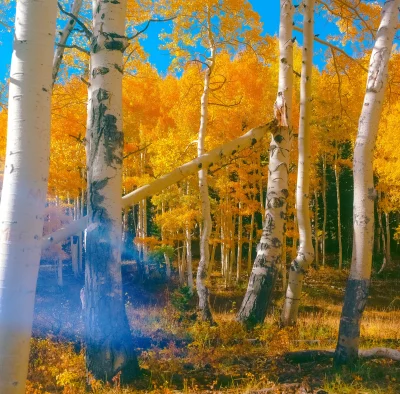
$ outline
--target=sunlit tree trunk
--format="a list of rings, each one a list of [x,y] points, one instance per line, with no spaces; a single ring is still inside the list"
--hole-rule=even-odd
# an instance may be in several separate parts
[[[326,235],[327,213],[327,206],[326,191],[327,193],[326,186],[326,154],[323,154],[322,161],[322,168],[323,172],[322,177],[322,189],[323,211],[323,220],[322,237],[321,241],[322,253],[322,265],[325,266],[326,258]]]
[[[243,220],[241,212],[241,204],[239,201],[239,205],[238,226],[238,235],[237,256],[237,266],[236,279],[238,283],[240,280],[241,273],[242,255],[242,240],[243,224]]]
[[[377,208],[378,226],[379,230],[380,228],[379,234],[382,238],[383,259],[382,265],[378,273],[380,273],[385,269],[387,262],[386,255],[387,257],[386,244],[386,240],[385,235],[383,231],[382,218],[382,211],[380,207],[379,208],[379,204],[381,200],[381,193],[382,192],[378,191],[377,198]],[[379,242],[380,244],[380,240],[378,240]]]
[[[28,366],[29,350],[37,277],[39,268],[49,168],[51,79],[56,17],[56,0],[19,0],[16,5],[15,31],[9,83],[8,126],[5,165],[0,210],[0,394],[24,394]]]
[[[286,292],[286,296],[281,318],[281,322],[283,326],[294,325],[297,321],[299,307],[304,276],[314,259],[314,249],[312,241],[312,233],[310,215],[309,192],[311,156],[310,145],[311,101],[312,99],[311,92],[313,48],[314,36],[314,8],[315,0],[304,0],[303,5],[303,11],[304,15],[303,24],[304,40],[302,52],[302,65],[300,91],[300,117],[298,143],[299,156],[298,157],[298,166],[296,196],[296,204],[300,243],[296,258],[292,261],[289,272],[288,286]]]
[[[358,353],[361,319],[367,300],[369,291],[372,259],[374,231],[374,202],[376,198],[373,179],[373,154],[383,105],[384,95],[388,77],[388,64],[398,23],[400,0],[389,0],[384,3],[382,19],[376,37],[376,42],[371,55],[365,97],[359,122],[358,133],[355,143],[353,165],[354,188],[353,222],[354,236],[352,261],[349,278],[347,283],[339,330],[339,335],[334,360],[335,365],[354,363],[358,357]]]
[[[315,205],[314,224],[314,228],[315,248],[315,266],[318,267],[319,263],[319,211],[318,194],[317,190],[314,191]]]
[[[201,228],[200,251],[200,258],[196,280],[196,285],[199,301],[199,316],[201,320],[213,322],[209,300],[209,290],[206,283],[207,277],[207,270],[209,263],[209,239],[212,229],[210,200],[208,191],[207,168],[200,168],[198,175],[200,195],[201,211]],[[207,67],[205,74],[203,92],[201,98],[201,115],[198,139],[198,156],[205,154],[205,139],[207,130],[208,116],[208,105],[210,85],[210,79],[214,68],[215,60],[215,46],[211,28],[211,16],[207,8],[207,16],[208,42],[210,54],[207,63]]]
[[[188,286],[190,290],[190,293],[193,294],[194,287],[193,270],[192,261],[191,232],[191,231],[188,224],[185,229],[186,237],[185,241],[186,243],[186,250],[187,276],[187,280]]]
[[[391,262],[390,243],[391,244],[390,225],[390,214],[387,212],[385,212],[385,216],[386,232],[386,258],[387,264],[390,264]]]
[[[237,317],[239,321],[251,325],[263,322],[265,318],[281,262],[283,237],[285,229],[288,189],[288,173],[291,130],[291,116],[293,81],[293,47],[292,36],[294,7],[291,0],[280,0],[281,11],[279,35],[280,58],[279,65],[279,79],[277,99],[274,106],[276,122],[276,128],[272,132],[270,147],[269,174],[268,180],[265,217],[261,239],[257,247],[257,254],[250,277],[247,290]]]
[[[251,216],[250,228],[249,233],[249,246],[247,262],[247,273],[250,275],[252,267],[251,268],[252,256],[253,242],[254,226],[254,222],[255,216],[254,211]]]
[[[123,381],[130,381],[138,372],[138,365],[124,304],[121,271],[121,221],[122,207],[120,195],[122,188],[122,155],[123,143],[122,120],[122,85],[123,53],[127,45],[125,33],[126,0],[107,2],[100,0],[93,0],[93,36],[91,46],[91,68],[90,76],[91,98],[88,104],[89,145],[88,170],[88,209],[87,254],[85,274],[85,306],[84,313],[87,369],[95,379],[110,380],[119,372]]]
[[[338,267],[340,271],[342,268],[343,251],[342,244],[341,217],[341,213],[340,190],[340,174],[337,162],[338,158],[338,152],[336,152],[335,159],[334,167],[335,177],[336,188],[337,208],[338,231],[337,233],[338,241],[339,253],[338,260]]]

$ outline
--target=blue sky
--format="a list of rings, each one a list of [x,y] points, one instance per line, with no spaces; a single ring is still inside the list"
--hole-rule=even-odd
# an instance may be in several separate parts
[[[170,62],[169,56],[167,52],[159,49],[160,43],[158,36],[162,29],[166,27],[161,23],[151,25],[147,32],[147,38],[142,41],[144,47],[150,56],[150,62],[156,66],[161,73],[165,72]],[[260,14],[264,29],[264,34],[274,35],[277,34],[279,25],[279,0],[249,0],[255,10]],[[8,75],[8,68],[11,58],[13,32],[7,33],[4,29],[0,29],[0,81],[3,81]],[[318,17],[316,20],[315,32],[320,34],[321,39],[332,32],[332,24],[329,24],[324,18]],[[323,65],[325,48],[317,43],[315,49],[315,63],[320,67]],[[301,44],[302,38],[300,33],[294,33]]]

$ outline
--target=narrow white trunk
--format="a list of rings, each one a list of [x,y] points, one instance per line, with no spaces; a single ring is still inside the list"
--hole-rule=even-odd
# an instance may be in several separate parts
[[[285,326],[296,324],[300,302],[304,275],[307,271],[314,258],[314,249],[312,241],[312,236],[309,201],[309,193],[311,154],[310,148],[311,103],[312,98],[311,93],[312,69],[314,34],[314,8],[315,0],[304,0],[303,5],[303,9],[304,17],[303,22],[304,40],[302,52],[302,64],[300,94],[300,117],[298,143],[299,156],[298,157],[298,166],[296,196],[296,205],[300,244],[298,250],[296,258],[292,261],[289,273],[288,286],[281,318],[281,323]]]
[[[25,394],[25,382],[27,373],[30,341],[36,285],[40,260],[43,229],[43,217],[45,208],[49,167],[51,78],[56,16],[56,0],[18,0],[16,7],[14,45],[10,72],[7,143],[3,185],[0,208],[0,394]]]
[[[390,264],[391,262],[390,245],[391,241],[390,226],[390,216],[388,212],[385,212],[386,231],[386,258],[387,264]]]
[[[272,136],[270,146],[269,173],[267,189],[265,219],[263,225],[263,232],[257,248],[257,254],[250,277],[247,290],[237,317],[239,321],[252,325],[263,322],[267,312],[281,263],[282,251],[282,245],[286,216],[288,192],[288,174],[291,133],[291,118],[293,83],[293,45],[292,36],[294,8],[292,0],[280,0],[280,17],[279,40],[280,53],[279,58],[279,79],[277,99],[274,106],[275,118],[275,130],[272,130]]]
[[[75,26],[76,22],[74,18],[69,18],[63,30],[58,33],[59,37],[58,46],[57,46],[54,54],[52,76],[52,84],[54,85],[56,81],[57,77],[62,61],[65,49],[65,46],[70,35]],[[82,4],[83,0],[74,0],[71,8],[70,13],[77,17],[79,14]]]
[[[206,283],[209,260],[209,239],[212,229],[211,210],[208,189],[207,168],[201,167],[198,173],[198,178],[200,195],[201,213],[201,227],[200,250],[200,259],[196,279],[196,286],[199,299],[199,305],[200,319],[209,322],[213,322],[209,301],[209,291]],[[205,74],[203,92],[201,99],[201,111],[200,124],[198,138],[198,157],[202,156],[205,152],[205,139],[207,131],[208,115],[208,107],[210,80],[213,70],[215,62],[215,47],[211,27],[211,16],[207,8],[207,18],[208,40],[210,55],[207,61],[207,67]]]
[[[237,264],[236,279],[238,283],[240,280],[241,273],[242,255],[242,241],[243,223],[243,219],[240,211],[241,209],[241,204],[239,201],[239,206],[238,227],[238,235],[237,256]]]
[[[315,205],[314,222],[314,226],[315,250],[315,264],[317,268],[319,264],[319,213],[318,194],[317,190],[314,191]]]
[[[372,260],[374,232],[374,204],[376,197],[373,178],[373,161],[374,151],[383,105],[388,76],[388,65],[394,39],[398,24],[400,0],[387,0],[383,6],[383,14],[380,26],[377,32],[376,42],[371,55],[365,96],[361,114],[359,121],[358,132],[354,149],[353,170],[354,184],[353,223],[353,253],[349,279],[347,283],[339,330],[339,334],[334,361],[336,365],[353,363],[358,358],[358,353],[361,319],[367,300],[369,291]]]
[[[322,252],[322,265],[325,266],[326,258],[326,231],[327,217],[327,213],[326,184],[326,154],[323,154],[322,169],[323,167],[322,182],[322,187],[323,209],[323,219],[322,238],[321,242]]]
[[[187,255],[186,259],[187,265],[187,280],[188,286],[190,290],[190,293],[193,294],[194,286],[193,272],[192,263],[192,258],[191,237],[191,232],[189,228],[189,226],[187,226],[185,230],[186,234],[186,241],[185,239],[186,245],[186,251]]]
[[[254,211],[251,216],[250,228],[249,235],[249,246],[247,264],[247,272],[250,276],[251,270],[252,256],[254,229],[254,222],[255,216]]]
[[[342,250],[343,250],[342,243],[341,219],[341,211],[340,190],[340,175],[337,163],[337,155],[336,153],[336,158],[334,166],[335,178],[336,187],[337,209],[338,231],[337,235],[338,237],[338,249],[339,247],[338,266],[339,270],[343,269],[342,268],[343,253]]]

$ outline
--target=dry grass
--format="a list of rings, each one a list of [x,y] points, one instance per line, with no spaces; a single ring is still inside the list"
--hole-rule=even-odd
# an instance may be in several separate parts
[[[96,393],[170,393],[178,391],[184,393],[201,393],[222,391],[228,393],[247,393],[266,387],[276,387],[276,393],[285,392],[281,385],[298,382],[310,392],[354,394],[383,394],[400,393],[400,363],[385,360],[362,362],[353,370],[334,371],[329,363],[294,365],[285,361],[284,353],[292,350],[335,347],[346,275],[327,268],[310,274],[304,287],[304,297],[298,325],[293,328],[279,329],[278,322],[281,299],[276,300],[275,312],[260,326],[249,332],[234,320],[237,302],[228,303],[226,307],[219,306],[228,299],[221,289],[214,296],[214,309],[227,312],[216,313],[217,328],[193,321],[193,311],[182,312],[174,306],[173,297],[161,287],[156,291],[155,302],[139,303],[132,293],[127,304],[128,315],[137,344],[141,367],[145,371],[142,377],[135,385],[135,389],[122,389],[116,380],[113,385],[103,385],[92,380],[92,390]],[[86,379],[83,353],[76,353],[73,346],[68,344],[60,345],[52,339],[33,340],[28,389],[27,393],[56,393],[79,394],[86,391]],[[381,346],[400,347],[400,311],[393,301],[400,295],[400,290],[396,283],[387,282],[375,287],[365,315],[362,326],[361,347]],[[231,288],[229,296],[236,300],[237,295]]]

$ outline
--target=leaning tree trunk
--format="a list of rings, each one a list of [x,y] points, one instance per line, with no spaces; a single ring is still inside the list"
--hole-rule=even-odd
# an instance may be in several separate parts
[[[291,0],[280,0],[281,10],[279,37],[280,53],[280,63],[278,93],[274,108],[275,110],[276,126],[272,133],[270,148],[269,173],[263,230],[260,242],[257,247],[257,254],[253,266],[245,296],[237,316],[238,320],[250,326],[264,321],[281,263],[283,237],[285,230],[286,213],[288,193],[288,173],[291,130],[291,116],[293,81],[293,49],[292,34],[294,7]]]
[[[87,368],[95,379],[110,380],[120,371],[123,381],[128,381],[138,373],[138,366],[123,298],[121,270],[121,219],[122,207],[120,193],[122,186],[122,155],[123,143],[122,120],[122,81],[123,53],[128,44],[124,35],[126,7],[126,0],[111,2],[96,0],[93,3],[93,35],[91,47],[91,65],[90,82],[91,96],[88,106],[88,198],[87,256],[85,274],[85,308],[84,312]]]
[[[201,208],[201,217],[200,259],[196,279],[196,284],[199,301],[199,305],[200,319],[204,321],[213,322],[209,300],[209,292],[206,281],[209,262],[209,239],[212,228],[211,209],[208,189],[207,168],[201,168],[198,172]],[[212,74],[215,62],[215,47],[211,29],[211,23],[209,11],[207,9],[208,15],[208,19],[207,23],[208,29],[208,37],[210,53],[210,57],[207,61],[207,68],[205,72],[204,86],[201,98],[201,116],[198,140],[198,155],[199,157],[205,153],[205,138],[207,130],[208,114],[208,106],[210,83],[211,74]]]
[[[312,239],[312,234],[309,203],[310,163],[311,159],[310,142],[311,102],[311,86],[314,33],[314,8],[315,0],[305,0],[303,3],[304,20],[303,24],[304,38],[302,53],[302,63],[300,97],[300,117],[298,143],[298,166],[296,196],[297,222],[298,223],[300,244],[298,249],[296,258],[291,263],[285,301],[281,317],[281,322],[283,326],[295,325],[297,320],[304,275],[313,261],[314,257],[314,249]]]
[[[51,90],[52,83],[51,74],[56,18],[56,1],[44,0],[18,0],[16,7],[16,17],[13,52],[10,72],[7,143],[4,175],[0,209],[0,394],[25,394],[25,382],[27,374],[31,331],[37,278],[40,260],[49,166]]]
[[[358,133],[354,150],[353,168],[354,184],[353,226],[354,233],[353,253],[349,279],[347,283],[339,330],[339,335],[334,360],[335,365],[350,364],[354,363],[358,357],[359,340],[361,319],[367,300],[369,290],[372,260],[374,229],[374,207],[375,195],[373,177],[373,155],[383,104],[384,95],[387,82],[388,64],[395,34],[397,30],[400,0],[388,0],[383,7],[383,14],[380,26],[377,32],[376,42],[371,55],[364,103],[359,122]]]

